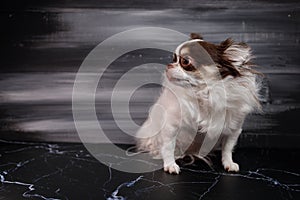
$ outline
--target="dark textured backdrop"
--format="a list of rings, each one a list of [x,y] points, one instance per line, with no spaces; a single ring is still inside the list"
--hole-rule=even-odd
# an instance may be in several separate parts
[[[101,1],[92,0],[86,1],[10,1],[2,4],[0,11],[1,29],[0,122],[1,128],[0,139],[62,141],[79,142],[78,137],[74,128],[71,107],[72,88],[75,74],[84,58],[95,46],[108,37],[121,31],[143,26],[155,26],[173,29],[188,34],[192,32],[200,32],[206,40],[217,43],[229,37],[239,41],[245,41],[251,45],[256,57],[255,62],[266,76],[262,93],[264,97],[264,114],[254,114],[248,117],[244,126],[244,132],[240,140],[239,146],[290,147],[298,147],[299,137],[299,88],[300,68],[299,64],[300,16],[300,4],[296,1],[283,2],[279,1],[181,1],[155,0],[141,1],[135,0],[123,1],[119,0]],[[169,53],[156,50],[133,51],[123,56],[113,63],[106,75],[105,89],[110,90],[121,73],[133,66],[149,62],[167,64],[171,58]],[[99,116],[107,122],[104,126],[112,141],[122,143],[129,143],[133,140],[117,128],[113,121],[110,111],[109,92],[104,93],[98,92],[97,109]],[[147,110],[158,94],[160,88],[154,84],[140,89],[135,93],[136,101],[131,102],[130,106],[132,117],[139,125],[147,116]]]

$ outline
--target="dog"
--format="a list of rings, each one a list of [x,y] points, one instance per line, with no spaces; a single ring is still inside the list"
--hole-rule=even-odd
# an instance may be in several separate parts
[[[174,160],[185,155],[193,155],[199,157],[204,157],[212,148],[202,148],[205,144],[207,137],[209,141],[217,141],[212,143],[214,150],[219,143],[222,151],[222,164],[226,171],[235,172],[239,171],[239,165],[232,160],[232,153],[242,129],[243,123],[246,116],[253,111],[261,109],[259,98],[260,84],[255,80],[259,73],[253,69],[251,48],[245,43],[237,43],[233,40],[229,38],[219,44],[215,44],[205,41],[200,34],[192,33],[190,39],[177,47],[173,55],[173,61],[167,65],[166,70],[163,76],[163,88],[161,93],[155,104],[151,108],[147,119],[140,128],[137,133],[137,148],[141,151],[147,151],[155,158],[162,159],[164,171],[173,174],[179,174],[180,168]]]

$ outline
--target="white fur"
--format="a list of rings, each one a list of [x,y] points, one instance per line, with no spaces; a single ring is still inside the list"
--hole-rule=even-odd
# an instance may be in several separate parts
[[[241,132],[242,128],[243,122],[247,114],[260,107],[258,100],[258,93],[259,87],[256,83],[254,74],[247,70],[243,70],[242,67],[248,67],[239,65],[240,72],[243,76],[235,78],[229,75],[225,79],[217,80],[214,73],[210,74],[205,82],[203,79],[196,78],[191,74],[185,73],[184,70],[176,65],[173,69],[168,69],[164,77],[163,83],[164,87],[159,98],[150,111],[148,118],[140,129],[137,134],[137,145],[140,150],[146,150],[155,158],[162,158],[164,163],[164,170],[170,173],[178,174],[180,170],[179,166],[175,163],[175,158],[181,157],[187,153],[199,156],[199,149],[188,149],[193,141],[197,143],[201,146],[201,142],[195,139],[195,134],[200,135],[208,134],[207,137],[214,138],[214,131],[207,131],[209,130],[222,129],[222,161],[224,168],[228,171],[238,171],[240,166],[232,161],[232,151]],[[225,52],[236,64],[243,63],[251,57],[250,50],[243,49],[233,46]],[[223,116],[218,114],[221,110],[225,110],[225,122],[220,124],[220,119]],[[170,81],[168,77],[176,78],[176,81]],[[184,45],[180,45],[175,52],[179,54],[178,50]],[[210,79],[212,84],[206,84]],[[191,88],[186,86],[192,84]],[[154,109],[163,107],[165,109]],[[224,97],[224,90],[226,94]],[[150,134],[152,136],[147,138]]]
[[[249,62],[253,57],[251,53],[251,51],[250,47],[241,45],[239,44],[232,44],[225,52],[225,56],[227,56],[232,62],[235,67],[238,67],[244,64],[245,63]]]

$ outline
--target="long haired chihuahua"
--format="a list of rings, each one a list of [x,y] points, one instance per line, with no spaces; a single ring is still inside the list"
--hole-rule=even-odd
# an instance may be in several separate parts
[[[163,159],[164,171],[174,174],[179,174],[180,170],[179,166],[176,164],[175,159],[186,155],[193,155],[198,157],[202,157],[219,144],[221,144],[222,152],[222,163],[225,170],[235,172],[239,171],[239,165],[233,161],[232,156],[233,149],[242,130],[242,126],[245,118],[250,112],[260,109],[258,94],[260,87],[256,80],[257,72],[251,68],[252,65],[250,61],[252,57],[250,47],[244,43],[235,43],[232,39],[228,39],[217,45],[204,41],[202,37],[198,34],[192,33],[190,40],[179,45],[174,52],[172,63],[168,64],[164,74],[163,89],[157,101],[151,108],[147,119],[137,133],[137,146],[139,150],[148,152],[155,158]],[[210,142],[214,146],[211,149],[207,143]]]

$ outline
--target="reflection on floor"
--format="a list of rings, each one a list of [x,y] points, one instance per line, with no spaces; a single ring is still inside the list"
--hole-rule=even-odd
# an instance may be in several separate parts
[[[114,162],[102,164],[89,153],[82,144],[13,142],[9,141],[0,141],[0,191],[2,199],[110,199],[226,199],[265,199],[300,199],[300,164],[298,160],[300,153],[299,149],[280,150],[276,149],[237,149],[234,158],[240,164],[241,172],[233,174],[223,170],[219,161],[219,151],[212,158],[213,164],[213,170],[200,160],[191,165],[185,165],[186,160],[177,160],[181,167],[181,175],[169,175],[160,170],[147,173],[125,173],[113,169],[113,165],[123,165],[130,159],[104,154],[102,155],[114,157]],[[124,145],[123,149],[129,147]]]

